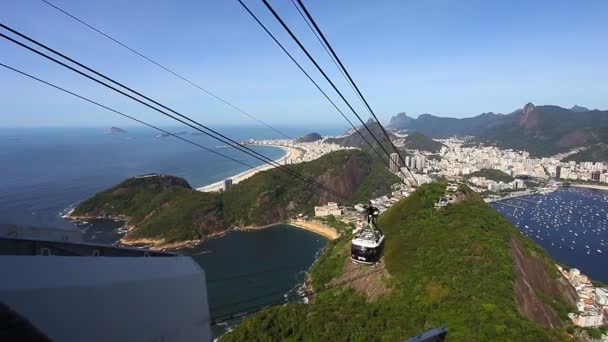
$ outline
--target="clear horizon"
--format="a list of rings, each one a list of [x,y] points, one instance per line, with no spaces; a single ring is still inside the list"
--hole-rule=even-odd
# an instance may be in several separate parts
[[[566,1],[512,2],[501,4],[470,0],[456,3],[441,1],[430,3],[391,1],[379,3],[341,1],[306,4],[384,124],[396,113],[405,112],[412,117],[425,113],[443,117],[471,117],[487,112],[508,114],[529,102],[539,105],[551,104],[567,108],[578,105],[594,109],[608,109],[608,69],[604,60],[608,47],[601,43],[608,32],[608,23],[604,19],[608,3],[601,1],[586,2],[585,6]],[[86,3],[72,0],[54,0],[52,2],[272,125],[318,125],[326,127],[347,127],[342,118],[240,7],[236,1],[172,4],[111,1]],[[210,126],[254,126],[255,122],[133,54],[37,0],[11,1],[3,7],[2,22],[75,58]],[[6,85],[0,97],[4,107],[0,127],[134,127],[128,120],[6,70],[0,67],[0,82]],[[154,124],[167,126],[174,122],[134,102],[105,90],[2,39],[0,45],[1,61]],[[289,1],[273,0],[273,5],[340,87],[365,120],[369,118]],[[246,1],[309,72],[314,70],[263,7],[257,1]],[[321,76],[312,71],[312,77],[321,82]],[[347,107],[339,102],[340,107],[348,114]]]

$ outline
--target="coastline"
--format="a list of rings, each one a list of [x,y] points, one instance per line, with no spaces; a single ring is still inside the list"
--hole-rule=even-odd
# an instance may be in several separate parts
[[[231,178],[233,184],[237,184],[253,176],[259,172],[269,170],[276,167],[272,165],[264,164],[237,174],[233,176],[228,177],[225,179]],[[283,166],[285,162],[290,159],[296,159],[301,156],[301,151],[296,148],[279,145],[265,145],[259,144],[259,146],[263,146],[274,147],[282,149],[287,153],[279,158],[273,161]],[[219,191],[223,189],[224,179],[207,185],[195,189],[198,191],[205,192],[215,192]]]
[[[605,185],[589,184],[575,184],[573,183],[569,185],[572,187],[576,187],[592,189],[601,190],[607,190],[608,192],[608,185],[604,186]]]
[[[337,239],[340,235],[334,228],[324,225],[317,221],[297,221],[292,220],[285,222],[285,224],[306,230],[310,231],[319,235],[321,235],[329,239],[329,240],[333,240]]]
[[[173,242],[166,242],[165,239],[144,238],[134,239],[125,239],[126,234],[117,241],[118,244],[124,246],[139,246],[147,248],[151,250],[172,250],[187,247],[191,247],[200,245],[213,238],[217,238],[233,231],[251,231],[260,230],[282,224],[306,230],[324,237],[331,241],[336,239],[341,235],[333,228],[325,225],[317,221],[291,221],[279,222],[263,226],[237,227],[232,228],[219,232],[211,234],[200,240],[189,240]],[[110,218],[122,222],[127,222],[123,219]],[[99,219],[99,217],[91,217],[88,219]],[[128,227],[129,231],[132,227]]]
[[[557,188],[553,189],[554,188],[550,189],[545,189],[541,192],[531,192],[527,190],[520,192],[516,192],[505,195],[495,199],[496,198],[484,198],[484,201],[487,203],[501,202],[505,200],[512,199],[520,197],[536,195],[540,194],[541,195],[545,195],[553,192],[558,190]]]

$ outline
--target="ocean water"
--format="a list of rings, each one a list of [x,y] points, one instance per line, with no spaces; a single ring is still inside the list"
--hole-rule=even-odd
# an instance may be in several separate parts
[[[503,202],[519,207],[518,208],[499,203],[491,205],[502,213],[526,235],[544,247],[553,258],[559,262],[579,269],[593,279],[608,283],[608,191],[573,187],[566,187],[552,193],[544,195],[539,194],[506,200]]]
[[[212,317],[228,320],[213,327],[214,336],[219,336],[241,319],[227,319],[231,316],[249,312],[258,307],[273,304],[279,304],[295,298],[301,293],[305,275],[327,242],[327,238],[305,230],[286,225],[278,225],[257,231],[236,231],[219,238],[212,239],[202,245],[180,250],[184,254],[190,255],[205,268],[207,279],[209,300]]]
[[[183,177],[194,187],[202,186],[246,170],[244,166],[237,164],[173,138],[157,138],[157,132],[147,129],[127,127],[127,134],[110,135],[105,128],[0,129],[0,223],[82,230],[85,240],[103,243],[114,243],[120,236],[118,222],[106,221],[73,224],[60,216],[80,201],[129,177],[152,172],[167,173]],[[297,292],[302,283],[304,275],[326,243],[326,238],[284,224],[262,230],[230,233],[199,246],[182,250],[186,254],[191,254],[204,268],[209,280],[208,289],[212,314],[220,318],[232,313],[240,313],[256,306],[279,302]],[[608,282],[608,192],[577,188],[565,188],[547,195],[536,195],[505,201],[522,208],[516,208],[497,203],[493,205],[522,231],[540,244],[558,261],[577,268],[597,280]],[[185,137],[257,167],[261,162],[203,136],[195,136],[186,131]],[[220,130],[236,140],[277,137],[264,128],[228,127]],[[342,129],[329,128],[324,130],[301,127],[283,130],[294,137],[314,131],[324,134],[338,134]],[[270,147],[253,146],[257,151],[273,159],[283,156],[284,150]],[[216,336],[224,332],[232,322],[214,328]],[[170,131],[179,132],[184,130],[176,127]]]
[[[95,128],[70,129],[0,129],[0,224],[13,224],[70,229],[80,229],[86,241],[113,244],[122,236],[117,230],[122,224],[109,220],[75,223],[64,220],[61,216],[79,202],[129,177],[152,172],[165,173],[184,177],[192,187],[200,187],[246,170],[246,167],[173,138],[158,138],[156,131],[129,127],[126,134],[110,135],[107,129]],[[258,231],[237,231],[212,239],[200,246],[180,250],[187,255],[191,255],[204,269],[208,278],[208,293],[213,317],[223,317],[232,313],[239,313],[260,305],[275,303],[297,292],[304,280],[304,276],[327,241],[323,236],[285,225],[276,226]],[[221,145],[207,137],[185,134],[184,137],[255,166],[261,165],[260,161],[235,150]],[[253,138],[273,138],[272,131],[256,128],[234,127],[220,130],[237,141]],[[272,159],[276,159],[284,155],[284,150],[272,147],[252,146],[255,150]],[[289,135],[298,136],[318,130],[305,127],[281,129]],[[238,320],[231,320],[214,328],[214,336],[219,336]],[[319,132],[323,134],[337,134],[341,129],[328,128]],[[179,132],[183,129],[176,128],[169,131]]]
[[[233,162],[172,137],[157,138],[158,133],[150,128],[126,128],[127,134],[108,134],[108,128],[74,128],[0,129],[0,224],[6,223],[46,227],[73,229],[74,224],[61,218],[61,214],[79,202],[129,177],[152,172],[165,173],[183,177],[195,188],[220,180],[248,169],[246,166]],[[184,137],[254,166],[263,164],[256,159],[205,136],[197,136],[182,128],[167,128],[173,132],[186,131]],[[277,134],[269,130],[255,127],[224,127],[219,130],[238,141],[254,138],[270,138]],[[281,149],[272,147],[252,146],[254,150],[272,159],[277,159],[286,153]],[[310,132],[310,128],[283,128],[287,133],[296,136]],[[332,133],[340,130],[325,129]]]

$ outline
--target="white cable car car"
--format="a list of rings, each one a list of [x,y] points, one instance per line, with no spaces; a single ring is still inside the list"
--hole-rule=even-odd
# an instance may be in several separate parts
[[[372,206],[368,206],[366,209],[368,224],[357,233],[351,242],[351,259],[356,262],[360,263],[373,264],[379,261],[382,255],[384,244],[384,236],[382,232],[378,227],[377,220],[379,213],[378,209]]]

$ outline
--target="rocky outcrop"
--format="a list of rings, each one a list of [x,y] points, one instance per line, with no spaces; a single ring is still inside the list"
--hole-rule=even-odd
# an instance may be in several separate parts
[[[344,164],[332,170],[330,170],[316,179],[316,181],[344,196],[349,197],[353,195],[370,172],[370,165],[363,165],[355,158],[349,158]],[[320,205],[332,201],[341,201],[341,199],[330,193],[326,192],[322,192],[318,204]]]
[[[520,241],[515,238],[511,238],[511,254],[514,264],[516,277],[514,285],[514,294],[520,314],[537,323],[547,327],[556,328],[562,324],[562,320],[556,311],[546,302],[555,299],[565,299],[569,304],[574,305],[576,296],[573,288],[566,282],[552,276],[547,271],[547,266],[542,258],[537,256],[527,255],[524,252]]]
[[[520,116],[519,122],[520,126],[525,127],[523,128],[530,129],[535,128],[538,124],[538,117],[532,114],[535,108],[534,104],[530,102],[525,105],[522,110]]]

